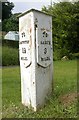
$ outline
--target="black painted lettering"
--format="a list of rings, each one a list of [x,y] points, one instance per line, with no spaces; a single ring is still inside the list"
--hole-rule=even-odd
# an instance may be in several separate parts
[[[48,57],[42,58],[41,56],[41,61],[50,61],[51,60],[50,57]]]
[[[26,53],[26,48],[22,48],[22,53]]]
[[[25,41],[21,41],[20,44],[29,44],[29,40]]]
[[[41,44],[45,44],[50,45],[52,43],[49,41],[41,41]]]
[[[27,57],[21,57],[21,60],[28,60]]]
[[[21,34],[23,38],[24,36],[25,38],[25,32],[24,32]]]
[[[47,48],[44,48],[44,54],[48,53],[47,52]]]

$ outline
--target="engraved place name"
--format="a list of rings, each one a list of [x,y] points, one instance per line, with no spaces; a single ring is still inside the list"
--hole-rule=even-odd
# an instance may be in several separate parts
[[[41,56],[41,61],[50,61],[51,60],[50,57],[48,57],[42,58]]]
[[[21,57],[21,60],[28,60],[27,57]]]
[[[41,41],[41,44],[44,44],[51,45],[51,42],[49,41]]]
[[[29,44],[29,40],[25,41],[22,41],[18,44]]]

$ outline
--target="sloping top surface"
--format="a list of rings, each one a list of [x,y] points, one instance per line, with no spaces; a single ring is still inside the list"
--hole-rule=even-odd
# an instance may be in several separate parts
[[[34,12],[35,11],[49,16],[53,16],[51,15],[46,13],[35,9],[31,9],[19,15],[18,17],[21,17],[30,12]]]

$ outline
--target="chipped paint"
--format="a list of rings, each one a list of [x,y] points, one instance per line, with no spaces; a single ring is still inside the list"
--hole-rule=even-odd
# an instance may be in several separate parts
[[[48,15],[42,14],[42,12],[40,12],[33,10],[35,11],[27,12],[27,14],[22,15],[19,19],[19,30],[20,34],[19,47],[20,61],[21,79],[21,88],[22,104],[29,107],[29,108],[32,107],[35,112],[38,108],[39,108],[44,105],[46,97],[48,96],[48,92],[50,95],[52,91],[52,65],[53,61],[52,50],[54,50],[50,48],[52,48],[52,24],[49,23],[52,23],[52,17]]]

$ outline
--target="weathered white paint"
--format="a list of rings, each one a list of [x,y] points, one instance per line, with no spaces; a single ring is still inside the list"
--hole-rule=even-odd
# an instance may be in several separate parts
[[[21,15],[19,19],[19,31],[20,35],[19,44],[20,62],[21,74],[21,87],[22,103],[27,106],[30,107],[32,107],[34,110],[35,111],[40,107],[43,105],[44,105],[45,99],[52,91],[52,83],[53,65],[53,61],[52,50],[53,52],[52,45],[52,17],[41,12],[33,9]]]

